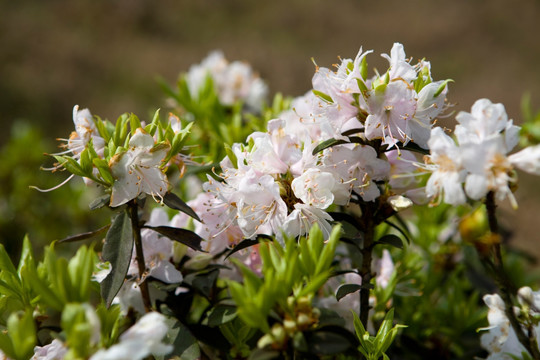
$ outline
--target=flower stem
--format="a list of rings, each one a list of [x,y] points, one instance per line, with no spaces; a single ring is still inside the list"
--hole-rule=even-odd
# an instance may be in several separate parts
[[[141,236],[141,229],[139,225],[138,206],[136,200],[136,198],[128,203],[134,237],[134,243],[136,251],[136,258],[138,266],[139,274],[139,285],[144,306],[146,312],[150,312],[152,307],[150,298],[148,285],[146,281],[146,268],[144,255]]]
[[[363,325],[367,330],[368,316],[370,308],[369,303],[370,290],[369,286],[372,276],[371,266],[372,260],[372,253],[374,238],[374,233],[375,227],[373,210],[369,203],[362,208],[362,219],[364,230],[364,235],[362,251],[362,265],[360,270],[360,274],[362,281],[362,287],[360,290],[360,312],[359,317]]]
[[[515,292],[515,287],[508,278],[504,270],[500,241],[497,239],[493,244],[491,250],[493,261],[492,266],[496,283],[499,288],[500,293],[505,305],[505,313],[520,342],[535,360],[540,360],[540,352],[533,331],[528,330],[529,336],[526,335],[522,327],[513,310],[513,299]],[[496,214],[495,194],[492,190],[486,196],[485,202],[489,226],[492,236],[499,237],[499,229]]]

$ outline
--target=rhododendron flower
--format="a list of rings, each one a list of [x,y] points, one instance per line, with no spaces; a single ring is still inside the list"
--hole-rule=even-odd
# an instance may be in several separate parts
[[[90,360],[141,360],[150,355],[159,356],[165,356],[173,350],[173,346],[163,343],[162,340],[166,335],[169,329],[164,316],[156,312],[150,312],[141,317],[136,323],[120,336],[120,342],[104,350],[100,350],[91,357]]]
[[[77,158],[91,140],[93,145],[93,146],[98,155],[103,156],[105,141],[99,134],[92,115],[88,109],[79,110],[79,106],[75,105],[73,109],[73,120],[75,127],[75,132],[72,132],[68,140],[67,147],[73,154]]]
[[[119,206],[135,198],[141,193],[146,193],[155,197],[161,198],[166,193],[168,186],[168,182],[166,176],[159,167],[166,154],[169,149],[168,145],[161,144],[155,145],[153,137],[139,128],[132,137],[129,142],[129,149],[114,156],[110,161],[109,165],[116,180],[113,185],[110,206],[113,207]]]
[[[51,343],[41,347],[37,345],[34,349],[34,354],[30,360],[60,360],[64,358],[68,351],[67,347],[58,339],[54,339]],[[2,355],[0,351],[0,359],[3,359]]]
[[[505,305],[502,299],[497,293],[493,295],[486,295],[482,298],[489,309],[487,317],[489,322],[489,326],[479,330],[486,330],[489,331],[480,337],[481,345],[490,353],[486,360],[510,360],[521,357],[522,352],[527,352],[519,341],[514,330],[511,325],[505,313]],[[528,308],[532,316],[539,316],[538,309],[540,309],[540,292],[534,292],[528,287],[523,287],[518,290],[518,299],[520,303]],[[540,325],[534,325],[534,332],[537,342],[540,341]],[[523,330],[527,333],[527,329]]]
[[[380,192],[375,181],[388,179],[390,168],[388,161],[378,158],[375,149],[367,145],[355,145],[342,145],[336,146],[325,152],[322,168],[326,171],[333,173],[336,179],[336,185],[333,192],[335,197],[334,203],[340,205],[344,205],[348,204],[351,192],[355,192],[365,201],[372,201],[380,195]]]
[[[230,63],[226,60],[222,52],[218,51],[213,51],[199,64],[192,66],[186,76],[186,80],[192,97],[197,98],[209,75],[212,79],[216,93],[221,103],[229,106],[240,100],[253,109],[260,109],[264,100],[267,96],[268,90],[267,86],[263,80],[255,74],[250,66],[243,62],[237,61]]]
[[[426,193],[429,198],[435,198],[444,193],[444,201],[449,204],[456,205],[464,203],[466,199],[462,186],[466,176],[466,173],[462,165],[462,158],[460,150],[452,138],[445,134],[442,128],[438,127],[431,130],[431,137],[428,143],[431,154],[428,158],[432,164],[428,166],[428,170],[433,171],[426,185]]]

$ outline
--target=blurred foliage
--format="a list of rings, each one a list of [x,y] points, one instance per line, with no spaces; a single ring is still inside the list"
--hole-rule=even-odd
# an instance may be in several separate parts
[[[531,97],[529,92],[522,97],[521,107],[523,119],[520,142],[522,147],[540,144],[540,109],[533,109],[531,102]]]
[[[54,145],[44,139],[39,128],[26,122],[18,121],[12,125],[10,138],[0,149],[0,156],[2,160],[0,164],[0,241],[11,255],[16,257],[21,247],[21,240],[27,233],[36,244],[39,251],[47,244],[56,239],[61,239],[73,234],[91,230],[103,226],[108,220],[108,213],[103,211],[90,212],[88,206],[96,195],[97,191],[86,187],[81,180],[77,179],[54,191],[54,194],[41,193],[28,187],[37,186],[41,188],[50,188],[62,182],[68,175],[64,173],[51,175],[49,172],[39,171],[40,166],[46,167],[51,165],[52,161],[42,154],[54,149]]]

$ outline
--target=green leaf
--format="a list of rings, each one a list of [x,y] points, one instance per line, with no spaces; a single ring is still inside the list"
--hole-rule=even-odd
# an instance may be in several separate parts
[[[322,142],[313,149],[312,154],[315,155],[320,152],[330,147],[342,144],[348,144],[349,142],[344,140],[330,139],[329,139]]]
[[[313,89],[312,91],[314,95],[315,95],[321,99],[327,102],[328,103],[333,103],[333,99],[328,95],[320,91]]]
[[[99,158],[95,158],[94,157],[93,162],[102,178],[107,184],[112,185],[114,184],[114,177],[113,177],[107,161],[103,159]]]
[[[201,222],[200,218],[198,216],[194,210],[175,194],[171,192],[168,192],[164,195],[163,200],[164,204],[173,209],[181,211],[198,221]]]
[[[7,323],[7,328],[9,336],[11,339],[16,359],[29,359],[34,353],[33,349],[37,342],[35,325],[32,313],[33,313],[32,309],[29,309],[23,313],[14,313],[9,316]]]
[[[226,144],[224,144],[225,151],[228,157],[234,168],[238,169],[238,160],[230,145]]]
[[[403,249],[404,245],[402,239],[396,235],[392,234],[387,234],[380,238],[376,243],[377,244],[385,244],[393,246],[400,249]]]
[[[87,232],[76,235],[70,236],[58,241],[58,243],[71,242],[79,241],[81,240],[85,240],[96,236],[106,231],[110,228],[110,224],[107,225],[102,227],[94,231]]]
[[[64,156],[54,155],[55,159],[68,171],[75,175],[83,177],[87,176],[85,172],[78,162],[72,158],[68,156]]]
[[[106,194],[99,197],[92,201],[89,205],[90,210],[96,210],[105,206],[110,203],[110,194]]]
[[[259,244],[260,241],[271,241],[272,239],[270,236],[262,234],[258,234],[256,239],[247,239],[243,240],[235,246],[234,247],[225,257],[225,259],[226,259],[233,254],[239,251],[255,245]]]
[[[144,228],[147,228],[157,232],[167,237],[172,240],[179,242],[191,248],[203,252],[207,252],[202,249],[201,244],[203,240],[199,235],[190,230],[172,227],[164,226],[159,226],[155,227],[149,226],[144,226]]]
[[[101,282],[101,295],[108,307],[111,305],[112,301],[120,289],[125,279],[131,260],[134,242],[133,237],[133,231],[130,217],[125,210],[116,216],[107,234],[103,248],[102,255],[104,261],[108,261],[111,265],[112,269],[108,276]]]
[[[449,82],[454,82],[454,80],[450,79],[448,79],[442,82],[442,83],[434,94],[433,97],[435,98],[439,96],[443,91],[445,87],[446,87]]]
[[[90,150],[87,146],[82,152],[80,156],[80,164],[83,171],[87,176],[92,174],[93,166]]]
[[[356,292],[362,289],[362,286],[357,284],[344,284],[340,286],[339,287],[336,292],[336,299],[339,301],[344,297],[349,294]]]
[[[307,337],[307,341],[309,348],[309,352],[311,353],[323,355],[330,355],[339,354],[345,352],[351,345],[350,341],[346,338],[340,334],[334,332],[326,331],[323,329],[314,332]]]
[[[169,330],[164,340],[167,344],[172,344],[174,349],[170,355],[174,355],[183,360],[193,360],[200,359],[200,349],[197,340],[186,326],[174,319],[166,319],[169,326]],[[170,356],[156,357],[157,360],[169,358]]]
[[[129,118],[131,131],[134,133],[136,129],[141,128],[141,123],[139,119],[135,114],[131,113]]]
[[[219,326],[229,322],[233,320],[237,317],[237,311],[236,307],[229,305],[218,304],[209,312],[208,317],[208,321],[207,326],[214,327]]]
[[[4,247],[1,243],[0,246],[0,270],[8,272],[14,275],[17,275],[17,271],[9,256]]]

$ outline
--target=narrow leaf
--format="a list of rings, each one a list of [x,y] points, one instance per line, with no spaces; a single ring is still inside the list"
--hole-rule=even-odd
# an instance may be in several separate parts
[[[262,240],[267,241],[271,241],[272,239],[269,235],[259,234],[256,239],[247,239],[243,240],[239,243],[226,255],[225,259],[226,259],[233,254],[239,251],[258,244],[260,243],[258,242]]]
[[[342,284],[337,290],[335,295],[337,300],[339,301],[344,297],[349,294],[359,291],[362,287],[361,285],[355,284]]]
[[[110,203],[110,195],[108,194],[101,196],[92,201],[89,205],[90,210],[96,210]]]
[[[401,238],[396,235],[392,234],[387,234],[382,237],[378,240],[376,244],[387,244],[396,247],[396,248],[403,249],[403,242]]]
[[[201,237],[192,231],[184,229],[172,227],[164,226],[159,226],[155,227],[149,226],[144,226],[144,228],[147,228],[157,232],[167,237],[172,240],[177,241],[193,249],[198,251],[205,252],[200,245],[203,240]]]
[[[313,89],[312,91],[314,95],[315,95],[321,99],[327,102],[328,103],[333,103],[333,99],[328,95],[320,91]]]
[[[101,284],[101,295],[109,307],[121,287],[125,279],[131,260],[133,248],[133,231],[130,217],[126,211],[117,215],[112,224],[107,234],[103,248],[102,256],[104,261],[109,261],[112,267],[111,271]]]
[[[346,144],[350,143],[344,140],[333,139],[329,139],[322,142],[313,149],[312,154],[315,155],[319,152],[320,152],[330,147],[342,144]]]
[[[107,225],[102,227],[94,231],[87,232],[76,235],[70,236],[58,241],[58,243],[69,242],[74,242],[76,241],[88,239],[98,235],[108,230],[111,226],[110,224]]]
[[[163,202],[169,207],[173,209],[181,211],[185,213],[193,218],[198,221],[201,222],[200,218],[198,216],[192,208],[188,206],[185,202],[172,192],[167,192],[163,198]]]

